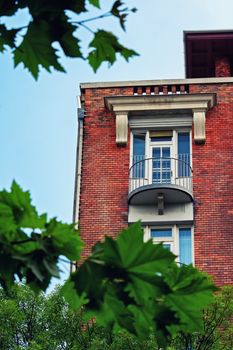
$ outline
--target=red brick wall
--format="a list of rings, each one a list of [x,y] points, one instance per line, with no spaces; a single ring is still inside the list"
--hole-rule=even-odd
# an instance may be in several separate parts
[[[195,262],[197,267],[215,276],[217,284],[233,284],[233,84],[211,84],[207,85],[190,85],[190,93],[217,92],[217,106],[208,112],[206,118],[206,143],[202,145],[193,145],[193,175],[195,206]],[[115,116],[104,107],[104,96],[115,95],[133,95],[133,88],[110,88],[108,89],[86,89],[82,97],[85,101],[85,108],[83,156],[80,208],[80,224],[81,234],[86,244],[85,257],[89,254],[91,246],[98,240],[102,239],[106,234],[115,236],[122,228],[127,226],[128,197],[128,177],[130,145],[123,147],[116,146],[115,137]]]
[[[217,92],[217,105],[207,113],[206,120],[206,143],[203,145],[193,145],[193,176],[195,207],[195,224],[194,228],[195,252],[195,260],[196,266],[215,276],[215,279],[218,284],[233,284],[233,84],[225,84],[213,85],[201,85],[203,86],[194,85],[190,87],[190,93],[209,92]]]
[[[126,89],[86,89],[82,98],[85,98],[85,109],[86,115],[84,121],[83,163],[82,168],[80,207],[80,226],[81,234],[86,246],[84,257],[88,256],[92,245],[97,241],[102,239],[106,235],[115,235],[128,224],[128,179],[130,150],[129,141],[127,147],[120,147],[116,145],[115,138],[115,117],[112,113],[105,109],[104,102],[104,96],[115,95],[133,94],[132,88]]]

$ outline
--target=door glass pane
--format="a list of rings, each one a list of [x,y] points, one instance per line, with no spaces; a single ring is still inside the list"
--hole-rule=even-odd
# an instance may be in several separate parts
[[[190,176],[190,137],[189,133],[178,133],[178,158],[179,162],[178,167],[178,176],[181,177]]]
[[[162,157],[168,157],[169,159],[170,155],[170,147],[162,147]]]
[[[161,166],[160,165],[161,161],[160,156],[160,150],[161,152],[160,148],[154,147],[152,151],[152,155],[153,159],[152,164],[153,170],[159,170]]]
[[[170,147],[162,146],[160,147],[153,147],[152,152],[153,161],[152,162],[152,182],[155,183],[170,183],[171,181],[171,166],[170,151]]]
[[[153,175],[152,180],[152,182],[155,183],[160,183],[161,182],[160,175],[161,177],[160,171],[153,171],[152,177]]]
[[[169,170],[169,172],[163,171],[162,174],[162,183],[171,183],[171,174]]]
[[[133,165],[134,163],[133,172],[133,177],[136,178],[141,178],[145,177],[145,161],[144,163],[145,155],[145,135],[134,135],[133,138]]]
[[[191,232],[191,228],[180,228],[179,231],[179,261],[184,264],[188,264],[187,265],[192,263],[192,247]]]
[[[160,158],[161,156],[161,148],[159,147],[153,147],[152,153],[152,157],[155,158]]]
[[[155,183],[160,183],[161,181],[161,148],[159,147],[153,147],[152,152],[152,158],[153,156],[152,163],[152,182]]]

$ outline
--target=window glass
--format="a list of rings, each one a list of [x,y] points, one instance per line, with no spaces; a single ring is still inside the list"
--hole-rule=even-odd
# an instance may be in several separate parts
[[[191,228],[179,228],[179,259],[180,263],[187,264],[187,265],[192,263],[192,249],[191,232]]]
[[[190,136],[188,132],[186,133],[178,133],[178,153],[181,154],[190,154]]]
[[[190,136],[188,132],[186,133],[178,133],[178,158],[179,162],[178,167],[178,176],[181,177],[190,176]]]
[[[133,140],[133,153],[134,157],[137,156],[144,156],[145,154],[145,135],[134,135]]]
[[[163,141],[161,142],[167,141],[171,141],[172,139],[172,137],[170,136],[160,136],[156,137],[151,137],[151,141],[154,142],[159,142]]]
[[[143,178],[145,175],[145,160],[144,162],[145,156],[145,135],[134,135],[133,138],[133,165],[134,163],[133,170],[133,177],[136,178]]]
[[[171,228],[167,228],[159,229],[155,228],[157,229],[151,229],[151,237],[154,238],[173,237],[172,236],[172,230]]]

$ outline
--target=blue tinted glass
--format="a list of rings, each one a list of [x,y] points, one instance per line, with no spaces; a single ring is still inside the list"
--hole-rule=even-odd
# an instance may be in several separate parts
[[[160,150],[162,149],[155,147],[153,149],[153,153],[152,154],[153,158],[160,158]]]
[[[179,133],[178,136],[178,157],[179,161],[178,168],[178,176],[181,177],[190,176],[190,137],[189,133]]]
[[[170,183],[171,181],[171,173],[169,172],[163,172],[162,175],[162,183]]]
[[[162,136],[158,137],[151,137],[151,141],[154,142],[169,141],[173,140],[172,139],[172,136]]]
[[[133,164],[135,164],[133,168],[133,174],[132,174],[134,178],[143,178],[145,175],[145,160],[144,162],[145,156],[145,135],[134,135],[133,140]]]
[[[151,229],[151,237],[154,238],[168,237],[172,237],[172,229]]]
[[[168,160],[163,159],[162,162],[162,169],[171,169],[171,166],[170,159]]]
[[[160,172],[156,171],[154,171],[153,174],[153,180],[152,178],[153,183],[157,183],[161,182],[160,178],[161,174]]]
[[[153,169],[158,169],[159,168],[160,170],[160,160],[153,160]]]
[[[189,133],[178,133],[178,154],[190,154],[190,137]]]
[[[191,229],[189,228],[180,228],[179,231],[179,261],[184,264],[188,264],[187,265],[192,263],[192,248],[191,233]]]
[[[170,157],[170,148],[168,147],[163,147],[162,150],[162,157]]]
[[[134,156],[145,155],[145,135],[134,135],[133,142],[133,154]]]

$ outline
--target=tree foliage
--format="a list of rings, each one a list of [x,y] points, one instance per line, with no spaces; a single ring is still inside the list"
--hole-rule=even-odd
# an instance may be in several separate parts
[[[124,331],[114,334],[107,328],[100,326],[95,322],[84,322],[84,312],[72,310],[61,295],[59,288],[55,289],[52,293],[46,295],[42,293],[35,295],[29,287],[22,285],[16,286],[12,289],[10,298],[0,288],[0,300],[1,304],[0,313],[0,350],[19,350],[23,349],[34,350],[87,350],[149,350],[157,348],[155,339],[152,334],[149,339],[145,341],[140,341],[135,337]]]
[[[85,305],[86,315],[88,319],[95,317],[97,323],[113,330],[125,330],[135,336],[142,341],[151,334],[155,334],[159,345],[165,347],[168,343],[169,339],[178,332],[188,333],[198,331],[202,328],[202,309],[212,301],[212,293],[215,288],[210,279],[192,266],[178,266],[175,261],[175,256],[161,244],[155,246],[151,240],[144,243],[142,227],[137,223],[124,230],[118,236],[116,240],[106,236],[104,241],[96,244],[90,257],[82,263],[62,288],[62,292],[70,306],[79,311]],[[45,290],[53,276],[59,277],[58,262],[61,255],[66,257],[70,260],[79,260],[82,243],[77,231],[70,225],[59,222],[55,218],[48,220],[46,214],[39,215],[31,203],[30,193],[22,190],[14,181],[10,191],[4,190],[0,192],[0,283],[9,294],[15,281],[22,279],[36,290]]]
[[[208,308],[203,311],[203,326],[200,332],[196,333],[186,333],[182,332],[172,341],[174,349],[183,350],[195,349],[196,350],[228,350],[233,349],[233,286],[224,286],[219,292],[215,294],[214,298],[214,302],[210,304]]]
[[[51,68],[64,72],[64,68],[59,61],[59,51],[63,51],[64,55],[68,57],[76,57],[87,60],[95,72],[104,61],[112,65],[116,60],[116,54],[119,54],[127,60],[137,54],[134,50],[124,47],[113,33],[100,29],[94,31],[88,26],[91,21],[101,18],[112,16],[119,20],[120,25],[125,31],[125,22],[127,17],[130,12],[135,12],[136,8],[128,8],[122,0],[117,0],[113,2],[109,10],[103,14],[99,0],[73,0],[69,1],[63,0],[58,1],[50,0],[12,0],[8,1],[0,0],[0,16],[1,20],[0,29],[0,51],[3,52],[6,48],[10,49],[13,55],[15,66],[21,63],[28,69],[36,80],[38,77],[40,66],[50,72]],[[26,27],[9,28],[6,23],[8,18],[16,15],[18,10],[28,9],[30,17]],[[86,57],[82,52],[80,32],[81,27],[86,29],[94,36],[89,44],[89,51]],[[100,14],[95,17],[86,19],[81,17],[90,10],[90,5],[100,10]],[[59,43],[60,50],[54,47],[54,43]]]
[[[7,295],[0,288],[0,350],[18,350],[22,349],[37,350],[87,350],[141,350],[162,349],[157,345],[156,337],[152,332],[146,340],[141,340],[125,331],[112,332],[110,328],[100,326],[97,321],[89,322],[85,322],[85,310],[78,311],[71,309],[64,299],[60,292],[60,288],[56,288],[53,292],[47,295],[40,293],[36,295],[33,292],[28,286],[20,285],[16,285],[11,291],[11,296]],[[203,327],[201,332],[189,334],[181,333],[174,339],[169,342],[169,350],[232,350],[233,332],[232,322],[233,312],[233,287],[227,286],[218,292],[214,298],[214,302],[205,309],[203,313]]]
[[[119,234],[116,240],[106,237],[104,242],[96,244],[91,255],[70,278],[63,288],[64,297],[72,301],[72,306],[78,308],[84,303],[89,316],[96,317],[97,322],[113,329],[125,329],[140,339],[146,339],[151,333],[155,333],[159,345],[163,347],[167,345],[169,337],[174,336],[178,331],[191,332],[200,330],[202,326],[202,310],[212,299],[213,285],[209,278],[190,265],[178,267],[175,261],[175,256],[161,245],[154,245],[152,240],[143,243],[143,233],[139,224],[134,224]]]
[[[78,260],[80,255],[82,244],[81,240],[75,229],[73,224],[65,224],[59,221],[55,218],[48,220],[46,214],[39,215],[34,206],[32,206],[29,192],[22,190],[16,182],[12,182],[11,191],[2,190],[0,193],[0,283],[5,290],[9,290],[16,280],[23,279],[36,290],[46,290],[52,277],[59,277],[59,267],[58,269],[59,256],[63,255],[71,260]]]

